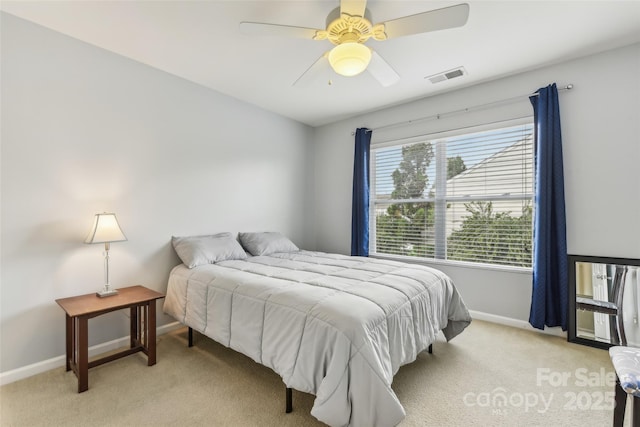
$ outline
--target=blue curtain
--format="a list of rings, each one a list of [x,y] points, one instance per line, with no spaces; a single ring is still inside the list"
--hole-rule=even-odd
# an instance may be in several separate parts
[[[369,173],[370,151],[370,143],[372,131],[366,128],[357,128],[355,136],[355,145],[352,202],[352,226],[351,255],[360,256],[368,256],[369,252]]]
[[[567,330],[568,300],[568,279],[564,187],[562,145],[557,87],[555,83],[537,91],[538,95],[529,97],[534,109],[535,133],[535,203],[534,226],[533,287],[531,308],[529,322],[535,328],[542,329],[546,326],[561,326],[563,330]]]

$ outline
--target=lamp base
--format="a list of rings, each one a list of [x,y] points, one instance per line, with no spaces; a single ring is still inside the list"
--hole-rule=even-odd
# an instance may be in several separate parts
[[[110,289],[108,290],[104,289],[96,293],[97,296],[102,298],[104,297],[113,296],[118,294],[118,291],[115,289]]]

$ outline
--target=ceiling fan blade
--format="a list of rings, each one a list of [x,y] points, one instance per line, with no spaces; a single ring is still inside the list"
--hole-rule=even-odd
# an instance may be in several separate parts
[[[465,25],[467,21],[469,13],[469,5],[465,3],[457,5],[443,8],[400,18],[389,21],[383,23],[387,39],[395,38],[409,35],[434,31],[457,27]]]
[[[320,30],[309,28],[266,23],[252,22],[245,22],[240,22],[240,29],[243,34],[252,35],[282,36],[309,39],[313,39]]]
[[[329,52],[328,50],[306,70],[293,84],[293,86],[300,87],[307,87],[319,79],[323,72],[329,68],[328,56]]]
[[[347,14],[351,16],[355,16],[364,17],[365,12],[366,8],[366,0],[341,0],[340,9],[340,14]]]
[[[396,72],[381,56],[374,51],[372,51],[372,57],[367,69],[372,76],[384,87],[390,86],[396,83],[400,80],[400,76]]]

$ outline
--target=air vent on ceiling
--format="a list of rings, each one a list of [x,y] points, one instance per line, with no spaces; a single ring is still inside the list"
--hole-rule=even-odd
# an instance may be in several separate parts
[[[430,83],[438,83],[444,81],[453,79],[467,74],[466,70],[462,67],[457,67],[457,68],[436,74],[430,76],[424,77],[432,82]]]

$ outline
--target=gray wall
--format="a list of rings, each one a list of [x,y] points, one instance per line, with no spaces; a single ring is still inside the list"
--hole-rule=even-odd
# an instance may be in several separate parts
[[[350,253],[351,189],[353,153],[353,130],[358,127],[373,128],[372,144],[412,136],[422,135],[484,123],[532,115],[532,109],[526,95],[516,102],[493,105],[458,115],[375,131],[376,127],[463,109],[527,94],[556,81],[560,87],[572,82],[574,90],[560,93],[567,214],[568,252],[574,254],[640,258],[640,176],[638,165],[640,155],[640,44],[631,46],[532,71],[367,114],[316,129],[315,154],[316,221],[315,226],[317,249],[331,252]],[[471,309],[513,319],[528,320],[531,294],[532,273],[436,265],[451,276]]]
[[[111,282],[116,287],[139,284],[164,292],[169,269],[179,262],[170,245],[170,236],[229,231],[277,230],[289,235],[296,244],[308,248],[311,242],[306,237],[312,190],[308,167],[311,163],[313,129],[157,70],[2,13],[1,254],[1,373],[64,354],[64,314],[54,299],[100,290],[103,279],[103,246],[82,244],[96,212],[114,211],[129,241],[111,244]],[[127,319],[122,311],[90,320],[89,344],[94,345],[125,336]],[[174,320],[160,315],[159,326]]]

